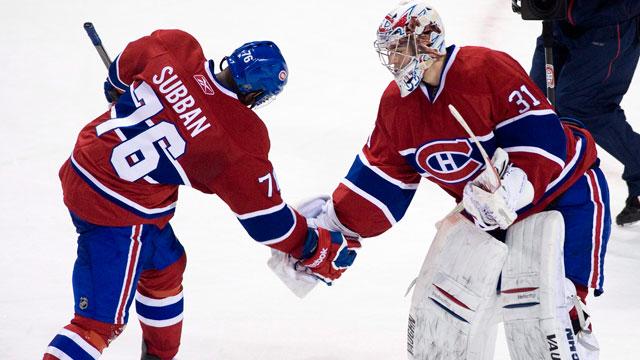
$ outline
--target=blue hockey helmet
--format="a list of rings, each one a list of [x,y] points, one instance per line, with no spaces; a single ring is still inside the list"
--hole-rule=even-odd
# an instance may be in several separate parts
[[[251,107],[255,108],[266,104],[273,100],[282,90],[287,82],[288,78],[288,69],[285,61],[278,47],[272,41],[256,41],[247,43],[235,50],[231,55],[226,58],[232,75],[240,94],[244,95],[253,92],[258,92],[254,102]]]

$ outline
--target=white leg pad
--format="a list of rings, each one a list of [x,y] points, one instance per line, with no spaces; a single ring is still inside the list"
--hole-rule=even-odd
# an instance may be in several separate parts
[[[493,359],[497,321],[495,310],[497,306],[497,286],[499,275],[507,256],[507,247],[477,227],[457,213],[443,220],[428,252],[415,285],[409,317],[408,338],[408,358],[414,360],[454,359],[459,360],[486,360]]]
[[[569,317],[569,311],[573,305],[565,289],[564,266],[563,254],[564,232],[564,222],[560,212],[552,211],[533,215],[509,228],[506,241],[509,252],[502,274],[500,302],[507,342],[512,360],[546,359],[571,360],[579,359],[576,347],[576,342]]]

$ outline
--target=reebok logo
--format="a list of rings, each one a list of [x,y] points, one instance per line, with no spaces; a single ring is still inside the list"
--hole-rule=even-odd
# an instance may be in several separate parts
[[[327,248],[323,248],[320,252],[320,254],[318,258],[311,264],[307,267],[314,268],[318,266],[324,261],[327,256],[328,250]]]
[[[193,76],[196,81],[202,90],[206,95],[214,95],[214,91],[212,87],[207,80],[205,76],[200,74],[197,74]]]

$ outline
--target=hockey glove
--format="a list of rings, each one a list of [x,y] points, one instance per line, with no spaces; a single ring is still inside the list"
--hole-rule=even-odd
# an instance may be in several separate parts
[[[358,241],[360,236],[342,224],[338,218],[333,207],[333,201],[330,195],[320,195],[315,197],[304,200],[295,207],[298,212],[307,218],[308,226],[312,228],[323,228],[332,231],[339,231],[349,241],[353,240]]]
[[[486,169],[475,179],[466,184],[463,193],[463,204],[467,213],[472,216],[476,225],[486,231],[493,230],[497,228],[506,229],[517,219],[517,210],[532,202],[534,193],[532,184],[528,181],[526,173],[521,169],[508,162],[508,155],[502,148],[497,148],[492,159],[495,168],[500,177],[500,183],[497,187],[495,175],[492,169]]]
[[[110,103],[112,103],[117,102],[121,94],[120,93],[109,81],[110,80],[105,80],[104,84],[103,85],[104,93],[106,100]]]
[[[307,218],[315,218],[319,216],[323,211],[323,209],[328,201],[331,201],[331,197],[327,195],[320,195],[315,197],[309,198],[302,201],[295,206],[295,209],[302,215]]]
[[[338,279],[347,268],[352,265],[357,254],[355,250],[360,247],[359,241],[355,240],[348,241],[338,232],[334,232],[321,228],[315,229],[309,228],[304,247],[302,258],[295,265],[296,271],[304,271],[315,276],[329,285],[331,285],[333,280]]]

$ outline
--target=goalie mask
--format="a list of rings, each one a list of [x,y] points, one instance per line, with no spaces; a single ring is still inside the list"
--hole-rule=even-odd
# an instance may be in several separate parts
[[[401,2],[401,5],[385,16],[377,32],[377,39],[374,44],[375,48],[379,55],[382,63],[393,75],[403,98],[418,88],[426,69],[430,67],[437,58],[445,53],[444,28],[438,13],[431,6],[419,1]]]

